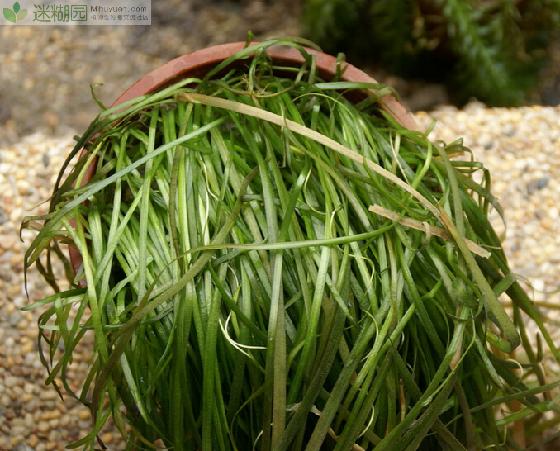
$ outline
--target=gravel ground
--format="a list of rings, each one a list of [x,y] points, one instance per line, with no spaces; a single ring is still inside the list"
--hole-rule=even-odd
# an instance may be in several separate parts
[[[42,202],[49,197],[58,170],[72,145],[72,137],[52,138],[38,133],[26,137],[13,146],[0,147],[0,344],[0,437],[0,450],[59,450],[66,444],[81,437],[90,424],[89,411],[67,396],[63,403],[52,387],[45,388],[46,372],[39,360],[37,349],[37,332],[36,323],[39,312],[23,312],[19,309],[27,304],[22,267],[25,244],[18,239],[19,224],[24,216],[32,212],[45,213],[47,206]],[[27,285],[32,299],[37,299],[50,292],[37,273],[31,273]],[[72,367],[78,374],[87,368],[87,355],[85,351],[77,354]],[[110,445],[117,442],[111,432],[103,434]],[[29,242],[30,234],[25,231],[22,235],[24,242]]]
[[[462,136],[465,144],[473,150],[474,158],[482,162],[492,175],[492,192],[499,200],[505,212],[505,225],[495,210],[491,215],[493,225],[503,238],[503,245],[511,268],[532,298],[539,306],[556,346],[560,346],[560,206],[558,202],[560,198],[560,107],[488,108],[479,103],[472,103],[463,110],[447,108],[431,113],[416,113],[419,123],[427,127],[435,119],[437,123],[432,137],[449,142]],[[556,379],[560,376],[558,365],[552,358],[545,355],[545,372]],[[527,329],[531,340],[536,344],[537,326],[531,321]],[[556,440],[548,449],[555,451],[560,449],[560,441]]]
[[[434,119],[438,122],[431,137],[449,142],[463,136],[465,144],[473,150],[474,156],[488,168],[493,176],[492,191],[497,196],[505,211],[506,229],[496,213],[491,216],[494,227],[505,236],[504,246],[512,268],[533,292],[535,301],[556,304],[560,310],[560,217],[558,201],[560,197],[560,129],[560,107],[528,107],[512,109],[496,108],[485,108],[483,104],[473,103],[460,112],[454,108],[441,109],[433,113],[417,113],[418,122],[426,126]]]
[[[19,225],[23,215],[45,211],[46,206],[38,203],[47,199],[57,171],[73,144],[72,133],[58,138],[33,133],[15,144],[0,147],[0,342],[4,344],[0,348],[0,449],[33,450],[54,450],[75,439],[87,429],[89,417],[87,411],[68,398],[62,403],[52,388],[44,386],[45,373],[38,360],[35,325],[38,314],[18,311],[26,303],[21,266],[25,244],[16,239]],[[505,247],[514,271],[533,285],[535,300],[560,305],[560,295],[556,291],[560,284],[558,276],[560,267],[559,214],[557,202],[560,197],[560,155],[557,151],[560,140],[560,131],[557,125],[560,118],[560,108],[485,109],[480,105],[470,105],[465,110],[445,109],[431,114],[417,113],[420,123],[427,126],[433,117],[439,120],[433,136],[449,141],[461,135],[477,157],[492,171],[494,191],[505,208],[508,227]],[[33,298],[37,299],[48,290],[33,271],[29,277],[28,286]],[[102,439],[113,449],[119,449],[116,437],[109,430]],[[85,366],[86,352],[77,359],[77,372]],[[24,242],[29,243],[29,234],[23,233]]]
[[[36,134],[25,137],[14,146],[0,147],[0,319],[0,374],[0,450],[57,450],[70,440],[76,440],[89,424],[89,411],[68,399],[62,403],[52,388],[45,388],[44,382],[46,374],[38,358],[36,342],[36,326],[37,314],[18,310],[27,303],[22,270],[23,255],[25,246],[18,238],[19,223],[24,215],[33,211],[45,211],[45,205],[35,208],[38,204],[48,198],[56,174],[71,143],[71,138],[55,139]],[[31,274],[27,285],[34,299],[47,293],[46,286],[36,274]],[[28,234],[24,234],[24,239],[29,239]]]

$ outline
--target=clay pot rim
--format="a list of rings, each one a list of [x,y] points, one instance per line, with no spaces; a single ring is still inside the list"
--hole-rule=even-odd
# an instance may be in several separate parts
[[[169,85],[175,81],[195,75],[202,76],[218,64],[245,48],[247,43],[243,41],[238,41],[209,47],[180,56],[164,64],[140,78],[121,94],[111,106],[115,106],[140,96],[155,92]],[[379,100],[381,107],[395,118],[395,120],[408,129],[417,130],[418,128],[414,118],[402,104],[393,96],[387,95]],[[298,66],[304,63],[304,58],[298,50],[292,47],[277,45],[272,45],[265,50],[273,60],[289,66]],[[334,78],[337,72],[338,65],[335,57],[317,50],[306,48],[307,52],[315,57],[317,70],[322,77],[328,80]],[[343,81],[373,83],[378,83],[375,79],[351,64],[345,63],[341,77]],[[69,245],[70,260],[75,273],[79,268],[82,262],[82,257],[77,248]],[[85,175],[83,182],[87,183],[93,175],[96,166],[92,165]],[[250,44],[259,44],[254,41]]]
[[[201,77],[212,68],[246,47],[247,43],[241,41],[208,47],[180,56],[166,63],[140,78],[119,96],[112,106],[116,106],[140,96],[155,92],[169,85],[173,82],[196,74]],[[403,126],[410,129],[418,129],[414,118],[402,104],[393,96],[387,95],[380,99],[381,106],[397,120]],[[298,66],[304,63],[304,58],[296,48],[279,45],[272,45],[265,51],[274,60],[292,66]],[[317,70],[325,79],[331,79],[335,77],[337,69],[337,59],[333,56],[314,49],[306,48],[307,52],[315,57]],[[341,76],[342,80],[353,82],[378,83],[375,79],[351,64],[345,63],[343,72]],[[258,44],[257,41],[250,44]]]

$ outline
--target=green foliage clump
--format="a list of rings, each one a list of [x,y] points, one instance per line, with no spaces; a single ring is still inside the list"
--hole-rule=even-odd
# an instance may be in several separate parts
[[[526,101],[538,79],[538,74],[544,63],[551,38],[557,37],[560,23],[560,2],[552,0],[521,1],[515,0],[357,0],[305,0],[304,25],[309,36],[329,51],[343,51],[350,56],[384,64],[393,70],[406,76],[415,76],[448,83],[453,98],[460,103],[474,97],[491,104],[498,105],[515,105]]]
[[[547,379],[542,363],[545,355],[560,362],[560,356],[537,310],[511,273],[499,241],[488,220],[489,208],[500,208],[490,192],[490,176],[480,163],[456,157],[470,153],[461,143],[430,142],[426,133],[404,129],[381,108],[379,85],[320,80],[312,54],[292,41],[280,41],[298,48],[305,62],[299,67],[276,67],[265,53],[274,40],[246,48],[201,79],[192,78],[102,113],[78,142],[67,163],[86,146],[64,183],[64,167],[54,191],[49,213],[26,223],[39,231],[26,254],[26,268],[36,264],[56,293],[29,307],[43,310],[39,320],[41,357],[53,385],[89,406],[94,420],[89,434],[73,445],[95,450],[99,433],[110,416],[132,450],[149,449],[160,438],[170,450],[249,450],[276,451],[448,449],[454,450],[516,447],[512,427],[524,419],[527,439],[539,441],[543,430],[557,426],[558,403],[553,394],[560,382]],[[73,360],[81,346],[90,346],[92,357],[82,381],[72,380]],[[62,244],[70,244],[80,251],[83,263],[75,275],[70,270]],[[70,289],[62,289],[53,268],[55,256],[67,263]],[[529,320],[544,338],[535,352],[524,324]],[[348,89],[363,97],[356,105],[343,96]],[[96,168],[92,180],[82,183],[91,164]],[[512,316],[500,302],[499,297],[509,298]]]

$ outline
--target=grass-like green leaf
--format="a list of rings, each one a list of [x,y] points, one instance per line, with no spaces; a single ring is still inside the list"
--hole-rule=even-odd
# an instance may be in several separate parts
[[[510,425],[525,421],[528,440],[534,443],[559,423],[542,413],[557,411],[556,383],[543,368],[544,358],[560,361],[560,355],[539,311],[511,274],[499,241],[488,220],[488,209],[500,207],[489,191],[489,176],[480,163],[455,159],[465,149],[459,141],[448,145],[430,142],[426,134],[405,129],[384,112],[376,101],[388,91],[380,86],[321,79],[303,42],[283,39],[250,46],[216,67],[205,79],[190,79],[102,112],[78,142],[61,172],[76,158],[68,176],[57,181],[49,213],[23,223],[37,233],[26,254],[26,270],[34,264],[56,292],[26,308],[41,309],[39,324],[40,359],[49,372],[47,382],[90,407],[93,419],[90,433],[70,446],[94,449],[103,427],[111,417],[130,449],[149,449],[158,438],[170,449],[184,450],[465,449],[515,445]],[[68,266],[62,244],[76,246],[84,261],[65,291],[55,276],[55,256]],[[288,73],[268,59],[265,49],[274,44],[290,45],[302,52],[303,64]],[[76,394],[70,381],[73,358],[79,347],[89,344],[92,360]],[[527,317],[545,338],[534,351],[527,330]],[[368,91],[370,99],[354,105],[344,94],[355,89]],[[89,166],[96,165],[93,179],[83,182]],[[514,315],[502,306],[500,297],[508,297]],[[525,357],[516,362],[514,350]]]

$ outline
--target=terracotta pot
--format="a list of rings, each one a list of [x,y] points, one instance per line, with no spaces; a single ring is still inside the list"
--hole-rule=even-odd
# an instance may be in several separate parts
[[[212,68],[244,48],[246,44],[245,42],[235,42],[210,47],[184,55],[172,60],[139,79],[122,94],[118,97],[113,106],[146,94],[152,93],[186,77],[202,77]],[[413,117],[401,103],[394,96],[386,96],[379,100],[382,108],[392,115],[399,123],[410,129],[418,129]],[[272,46],[267,49],[267,54],[276,62],[288,66],[298,66],[304,63],[304,59],[300,52],[293,48],[284,46]],[[315,55],[318,74],[325,80],[330,80],[334,78],[337,70],[337,61],[335,57],[312,49],[307,49],[308,53]],[[346,63],[341,78],[346,81],[375,83],[376,80],[361,70],[350,64]],[[69,253],[72,266],[76,272],[83,261],[81,255],[74,246],[70,246]],[[96,167],[92,164],[85,176],[84,183],[90,180]]]

